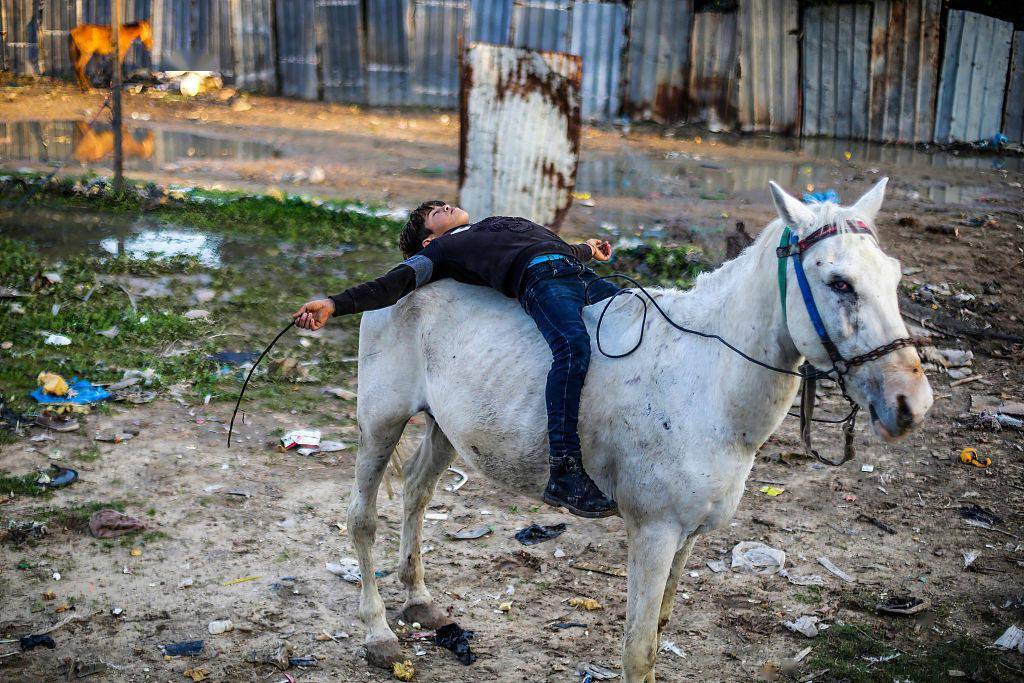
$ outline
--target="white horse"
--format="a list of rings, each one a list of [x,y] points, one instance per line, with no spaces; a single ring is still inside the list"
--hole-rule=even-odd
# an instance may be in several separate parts
[[[428,433],[404,471],[404,506],[399,575],[408,592],[402,617],[433,628],[449,621],[424,584],[420,547],[423,516],[437,481],[457,455],[505,489],[540,500],[548,474],[544,388],[551,354],[532,322],[512,300],[486,289],[445,281],[420,289],[390,308],[364,313],[360,330],[358,418],[361,434],[348,523],[363,578],[358,615],[368,629],[365,645],[369,661],[384,666],[401,656],[398,640],[387,624],[371,555],[377,518],[376,499],[381,478],[410,416],[426,412]],[[659,631],[669,619],[679,577],[698,535],[725,526],[736,510],[757,450],[781,423],[796,394],[799,379],[755,366],[716,342],[673,330],[652,310],[641,349],[626,358],[608,359],[595,351],[583,394],[579,426],[586,468],[598,485],[617,500],[628,538],[628,598],[622,661],[624,682],[653,681]],[[740,256],[698,279],[691,291],[656,290],[653,297],[674,319],[693,329],[716,333],[773,366],[796,370],[805,358],[822,370],[832,366],[812,325],[789,262],[785,320],[779,298],[776,248],[785,225],[802,236],[824,225],[859,219],[872,228],[884,195],[884,179],[848,209],[831,203],[807,206],[770,184],[778,216]],[[842,233],[811,246],[802,262],[827,331],[847,359],[908,335],[897,305],[898,261],[885,255],[871,234]],[[846,382],[850,396],[870,413],[875,433],[889,441],[919,423],[932,404],[932,393],[914,348],[902,348],[850,369]],[[610,353],[633,345],[641,328],[638,299],[624,294],[613,300],[602,329],[602,343]],[[589,307],[585,313],[592,335],[602,303]]]

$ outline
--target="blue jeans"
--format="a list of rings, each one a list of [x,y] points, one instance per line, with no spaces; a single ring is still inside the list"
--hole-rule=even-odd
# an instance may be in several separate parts
[[[581,395],[591,356],[590,337],[582,318],[583,306],[601,301],[615,294],[620,289],[606,280],[595,281],[598,275],[574,258],[567,257],[531,265],[525,273],[519,301],[526,312],[533,318],[551,350],[553,359],[546,383],[546,400],[550,455],[553,460],[569,457],[580,457],[581,449],[577,428]],[[589,282],[595,282],[589,289],[589,302],[583,297]]]

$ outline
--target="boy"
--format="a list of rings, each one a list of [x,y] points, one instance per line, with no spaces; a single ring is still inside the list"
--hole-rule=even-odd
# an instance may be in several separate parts
[[[518,300],[537,325],[551,349],[553,360],[546,384],[546,403],[548,418],[550,476],[543,498],[545,502],[583,517],[604,517],[617,513],[616,503],[602,493],[583,468],[577,427],[581,394],[590,359],[590,337],[581,316],[583,307],[614,295],[619,289],[582,265],[592,258],[605,262],[611,257],[611,244],[595,239],[571,246],[542,226],[522,218],[490,217],[470,225],[467,212],[441,201],[427,201],[413,211],[399,238],[405,261],[378,279],[352,287],[340,294],[306,303],[293,316],[298,327],[319,330],[332,315],[343,315],[387,307],[426,283],[446,277],[470,284],[488,286]],[[588,301],[584,300],[585,287],[591,282]]]

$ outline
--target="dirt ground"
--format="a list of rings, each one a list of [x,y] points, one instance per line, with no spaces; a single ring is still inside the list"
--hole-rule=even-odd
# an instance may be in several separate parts
[[[971,416],[985,400],[1024,401],[1024,234],[1021,157],[975,157],[833,141],[800,142],[709,135],[687,129],[587,127],[582,161],[595,169],[618,162],[632,182],[625,187],[619,173],[582,175],[578,191],[592,193],[594,206],[574,205],[564,229],[570,233],[702,242],[714,254],[738,219],[754,234],[773,217],[764,179],[777,177],[792,189],[835,187],[849,201],[884,174],[893,178],[879,226],[885,249],[902,261],[908,323],[953,331],[936,345],[973,351],[972,382],[956,382],[939,366],[928,371],[937,399],[924,427],[896,445],[880,444],[860,425],[857,461],[836,469],[801,459],[796,420],[789,420],[761,449],[732,525],[697,542],[663,638],[679,648],[658,653],[659,680],[748,680],[761,677],[892,679],[892,662],[867,660],[879,652],[906,663],[905,679],[1021,680],[1024,656],[990,647],[1010,624],[1024,625],[1024,503],[1024,448],[1021,431],[976,426]],[[69,460],[82,478],[46,501],[5,494],[0,509],[4,522],[89,501],[120,500],[155,533],[107,543],[56,523],[37,543],[2,545],[0,639],[35,633],[71,615],[76,619],[53,633],[58,647],[0,658],[0,673],[6,680],[63,680],[71,664],[106,663],[96,681],[185,680],[184,671],[202,667],[213,681],[284,681],[285,673],[246,661],[249,653],[290,642],[296,656],[314,655],[320,666],[288,670],[297,681],[390,680],[392,674],[365,664],[356,614],[358,588],[330,574],[324,565],[354,555],[344,526],[355,448],[314,458],[275,451],[276,429],[320,425],[326,438],[355,444],[354,404],[296,384],[299,409],[248,410],[231,451],[224,444],[232,405],[225,401],[184,405],[169,399],[89,415],[80,431],[0,445],[0,470],[19,473]],[[426,580],[436,598],[460,625],[473,630],[478,661],[467,668],[430,643],[407,640],[403,645],[421,681],[577,681],[581,661],[617,669],[625,610],[625,537],[621,521],[574,519],[500,490],[473,471],[457,493],[439,487],[430,511],[447,513],[447,520],[426,522]],[[427,196],[454,198],[458,158],[457,116],[450,112],[391,112],[255,97],[245,112],[218,101],[184,102],[142,94],[128,96],[124,110],[132,121],[268,143],[283,151],[273,159],[180,161],[133,177],[254,189],[277,188],[408,206]],[[103,99],[61,85],[0,88],[0,122],[80,119],[95,111]],[[796,586],[781,578],[712,571],[706,562],[729,559],[734,544],[754,539],[785,551],[791,575],[821,574],[824,586]],[[376,558],[384,572],[397,566],[401,496],[396,476],[394,497],[381,493]],[[878,615],[873,606],[892,594],[924,597],[932,606],[915,617]],[[511,536],[530,523],[570,525],[560,538],[523,548]],[[403,596],[396,576],[381,581],[390,624],[406,636],[413,630],[397,622]],[[788,631],[782,623],[813,614],[832,627],[812,640]],[[205,638],[201,656],[164,659],[159,644]],[[990,530],[967,524],[961,511],[977,504],[1000,518]],[[494,533],[477,540],[453,541],[445,531],[490,524]],[[124,444],[97,443],[94,432],[130,428],[141,433]],[[984,469],[958,463],[960,450],[971,445],[993,462]],[[572,596],[595,597],[603,609],[577,613],[565,603]],[[846,584],[816,563],[826,556],[856,579]],[[314,165],[326,171],[323,183],[288,180]],[[210,636],[207,623],[231,618],[235,631]],[[353,369],[327,382],[359,389]],[[815,437],[834,451],[839,435],[822,428]],[[581,570],[579,564],[612,567],[612,574]],[[759,491],[766,484],[786,489],[775,497]],[[808,646],[813,649],[800,663],[786,662]],[[556,629],[555,622],[579,622],[585,626]],[[963,552],[979,555],[966,571]],[[824,407],[840,405],[832,392]],[[27,165],[7,158],[4,168]]]

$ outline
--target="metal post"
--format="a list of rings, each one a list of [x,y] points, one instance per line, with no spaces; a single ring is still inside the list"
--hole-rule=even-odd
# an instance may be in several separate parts
[[[111,22],[113,58],[111,89],[112,120],[114,145],[113,154],[113,183],[115,195],[120,195],[123,190],[123,159],[122,136],[122,104],[121,100],[122,80],[122,71],[120,45],[121,0],[111,0]]]

